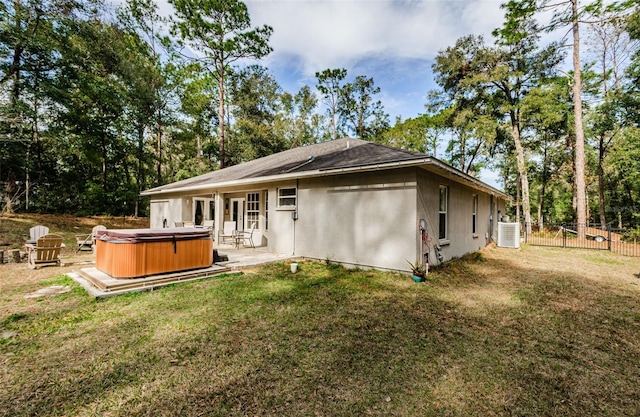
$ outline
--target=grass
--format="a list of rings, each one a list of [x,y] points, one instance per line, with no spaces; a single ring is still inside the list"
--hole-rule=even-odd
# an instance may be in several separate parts
[[[637,387],[640,377],[640,285],[640,259],[602,253],[525,246],[521,251],[491,248],[432,270],[426,284],[416,284],[408,276],[372,271],[348,270],[331,263],[302,261],[297,274],[290,274],[288,264],[278,263],[232,276],[171,286],[159,290],[95,301],[64,276],[23,276],[5,264],[0,312],[0,416],[54,415],[75,416],[202,416],[313,416],[395,415],[400,416],[548,416],[567,415],[612,416],[637,415],[640,405]],[[72,285],[75,291],[52,297],[24,299],[24,295],[44,285]],[[59,268],[42,268],[57,273]]]

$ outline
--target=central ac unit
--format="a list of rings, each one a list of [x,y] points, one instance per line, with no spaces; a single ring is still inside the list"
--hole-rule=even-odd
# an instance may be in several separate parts
[[[498,239],[497,243],[498,247],[513,248],[520,248],[520,223],[510,223],[498,222]]]

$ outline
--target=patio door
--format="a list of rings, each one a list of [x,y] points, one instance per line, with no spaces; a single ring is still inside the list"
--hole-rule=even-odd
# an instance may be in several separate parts
[[[192,218],[195,225],[202,225],[205,220],[214,220],[214,210],[213,199],[209,198],[203,198],[197,197],[193,199],[193,206]]]
[[[231,221],[236,221],[236,230],[244,230],[244,220],[245,212],[244,214],[245,207],[244,209],[245,198],[232,198],[230,201],[230,211],[229,215]]]

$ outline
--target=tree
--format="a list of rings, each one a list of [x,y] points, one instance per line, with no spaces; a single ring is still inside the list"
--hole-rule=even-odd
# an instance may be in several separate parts
[[[156,185],[161,185],[163,181],[162,174],[162,162],[163,158],[162,149],[163,136],[166,125],[170,124],[172,110],[168,104],[177,86],[170,81],[175,72],[175,68],[172,62],[175,58],[175,47],[171,39],[164,35],[168,19],[158,15],[158,7],[154,0],[129,0],[124,7],[119,10],[118,17],[126,29],[139,35],[141,43],[145,44],[150,49],[152,72],[146,82],[150,91],[154,97],[151,112],[146,117],[146,121],[142,127],[155,143]],[[162,54],[169,56],[169,61],[163,61]]]
[[[245,59],[260,59],[269,54],[272,50],[268,43],[272,30],[271,26],[264,25],[250,30],[250,19],[246,5],[239,0],[169,0],[175,9],[177,18],[173,23],[173,33],[180,33],[183,43],[196,52],[204,54],[192,59],[199,62],[202,67],[214,73],[218,83],[218,116],[219,168],[225,168],[225,79],[232,63]]]
[[[494,87],[482,73],[486,71],[484,57],[489,50],[481,36],[470,35],[457,40],[455,45],[440,52],[432,68],[436,76],[436,81],[443,90],[430,92],[430,102],[426,108],[439,112],[443,125],[449,130],[450,138],[445,152],[447,162],[465,172],[476,174],[484,163],[483,157],[494,145],[499,132],[497,128],[500,117],[496,112],[495,102],[492,96]]]
[[[184,159],[180,161],[179,165],[180,178],[201,174],[208,170],[212,169],[211,162],[217,154],[218,150],[209,153],[209,157],[204,159],[205,149],[213,148],[214,127],[217,127],[216,114],[215,98],[218,94],[216,81],[210,72],[204,71],[196,62],[180,69],[181,87],[179,94],[182,112],[186,118],[181,125],[181,131],[174,138],[182,143]]]
[[[571,134],[571,111],[572,107],[570,89],[564,77],[557,76],[549,79],[544,83],[531,89],[528,95],[523,99],[522,108],[522,117],[527,120],[529,125],[535,128],[534,134],[531,140],[531,146],[537,154],[538,163],[528,171],[533,174],[533,187],[537,188],[538,194],[538,227],[542,232],[546,220],[552,218],[552,214],[560,215],[564,217],[564,213],[558,213],[552,205],[553,201],[549,196],[556,190],[559,195],[563,187],[561,178],[565,172],[571,172],[572,156],[567,151],[568,138]]]
[[[287,92],[283,93],[280,98],[282,110],[278,115],[276,122],[279,132],[278,134],[286,139],[288,149],[309,144],[315,143],[321,140],[321,133],[318,131],[321,124],[321,116],[315,113],[318,101],[310,87],[305,85],[294,95]]]
[[[42,159],[41,129],[46,123],[45,108],[48,102],[44,92],[50,81],[58,61],[58,28],[65,25],[67,20],[72,18],[80,6],[72,2],[63,4],[49,1],[19,0],[3,0],[0,5],[0,85],[5,93],[0,98],[0,181],[9,180],[14,184],[6,189],[4,210],[11,212],[18,193],[25,196],[25,208],[29,209],[30,203],[32,179],[37,180],[43,164]],[[14,186],[17,180],[25,187]]]
[[[174,87],[169,83],[171,63],[162,61],[160,49],[170,52],[163,45],[171,44],[160,34],[166,19],[159,16],[157,12],[157,5],[151,0],[132,0],[117,12],[124,31],[130,33],[128,53],[137,58],[135,62],[123,58],[123,76],[128,87],[129,102],[127,113],[135,133],[136,141],[136,165],[135,182],[137,195],[150,184],[151,170],[153,163],[152,155],[147,148],[155,144],[156,185],[162,184],[162,138],[166,123],[170,120],[168,105]],[[140,196],[135,201],[134,215],[138,215],[140,208]]]
[[[285,149],[285,139],[275,133],[274,123],[280,106],[279,100],[281,92],[280,87],[266,68],[258,66],[250,66],[233,74],[231,81],[230,95],[232,104],[231,113],[235,122],[232,131],[235,146],[229,154],[232,162],[237,164],[279,152]]]
[[[424,114],[403,121],[398,117],[394,126],[384,133],[384,142],[389,145],[417,152],[429,154],[434,157],[438,157],[438,147],[443,136],[447,129],[445,122],[448,117],[446,110],[432,115]]]
[[[449,148],[450,155],[463,170],[472,170],[471,164],[482,146],[489,152],[505,138],[500,124],[506,124],[510,133],[520,186],[525,224],[531,228],[531,215],[528,174],[523,136],[525,128],[522,117],[522,102],[529,92],[553,71],[560,59],[553,45],[543,51],[537,48],[534,23],[531,18],[532,12],[525,13],[518,9],[518,14],[508,8],[506,21],[503,28],[494,31],[497,47],[486,46],[482,37],[469,36],[459,39],[455,45],[438,54],[433,68],[438,83],[446,94],[446,98],[440,98],[442,106],[451,108],[451,120],[449,124],[459,138]],[[510,4],[504,7],[519,7],[520,3]]]
[[[592,69],[594,73],[594,84],[590,93],[596,105],[587,115],[587,126],[592,137],[591,141],[597,153],[597,163],[596,172],[598,184],[599,217],[602,229],[606,227],[608,221],[606,211],[606,186],[605,181],[606,159],[616,140],[624,134],[625,124],[624,115],[621,111],[624,82],[624,71],[634,47],[634,43],[626,29],[626,19],[617,12],[603,12],[602,17],[603,21],[589,25],[589,44],[592,52],[591,56],[594,62]]]
[[[583,116],[583,85],[581,59],[581,52],[580,25],[585,22],[585,17],[597,15],[601,10],[602,0],[596,0],[584,6],[580,5],[580,0],[562,0],[558,1],[542,0],[537,5],[535,0],[526,0],[526,9],[544,13],[549,12],[553,13],[551,20],[545,29],[549,31],[570,28],[571,37],[573,73],[571,74],[574,127],[574,175],[576,210],[576,218],[578,225],[578,238],[582,239],[586,238],[587,215],[588,205],[586,191],[586,175],[585,138]]]
[[[324,71],[315,73],[317,81],[317,88],[321,93],[324,103],[327,107],[327,113],[330,119],[330,131],[331,139],[335,140],[337,137],[337,124],[339,100],[340,100],[341,84],[346,77],[347,73],[347,69],[325,69]]]
[[[347,83],[340,90],[338,101],[338,112],[342,127],[348,132],[354,133],[356,137],[366,140],[374,140],[381,141],[382,135],[389,127],[388,116],[385,112],[381,100],[374,101],[374,95],[380,94],[380,88],[375,86],[373,78],[362,76],[357,76],[353,83]]]
[[[501,100],[508,116],[511,127],[511,133],[516,153],[516,159],[521,185],[523,213],[527,231],[531,233],[531,215],[528,173],[525,163],[524,148],[522,144],[522,135],[524,128],[522,124],[522,101],[530,92],[534,88],[546,79],[553,76],[562,57],[557,52],[557,46],[553,44],[542,50],[538,50],[539,29],[537,23],[533,18],[536,8],[529,4],[520,2],[511,1],[502,7],[506,10],[504,27],[494,31],[497,43],[502,48],[496,51],[494,64],[490,64],[490,78],[499,91]]]

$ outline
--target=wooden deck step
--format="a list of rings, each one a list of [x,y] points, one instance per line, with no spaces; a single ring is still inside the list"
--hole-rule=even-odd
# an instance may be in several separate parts
[[[120,279],[114,278],[94,267],[80,269],[79,274],[88,281],[104,292],[143,289],[150,289],[157,286],[165,286],[173,283],[191,281],[210,277],[224,273],[231,269],[218,265],[214,265],[207,268],[156,275],[146,277],[130,279]]]

